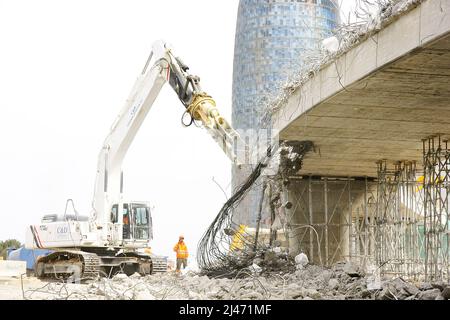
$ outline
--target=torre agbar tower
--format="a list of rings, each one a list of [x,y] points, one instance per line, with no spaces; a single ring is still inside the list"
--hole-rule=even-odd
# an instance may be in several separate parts
[[[232,126],[241,132],[245,132],[250,141],[256,141],[258,135],[267,135],[271,125],[269,121],[262,125],[261,120],[264,108],[267,103],[280,87],[280,84],[301,66],[304,57],[320,50],[322,40],[331,36],[339,21],[339,16],[337,0],[240,0],[239,4],[235,40],[233,78]],[[236,209],[234,216],[234,222],[255,227],[258,214],[261,195],[261,187],[252,189]],[[232,169],[232,184],[233,192],[248,176],[252,170],[252,163],[244,166],[239,171],[236,167]]]

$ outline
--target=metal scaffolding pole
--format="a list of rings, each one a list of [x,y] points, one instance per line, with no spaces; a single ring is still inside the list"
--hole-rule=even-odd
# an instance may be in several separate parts
[[[308,198],[309,218],[309,226],[310,224],[309,232],[309,236],[310,254],[311,260],[314,261],[314,236],[313,221],[313,217],[312,188],[312,177],[310,176],[308,180]]]
[[[329,263],[329,249],[328,228],[329,224],[328,211],[328,180],[326,177],[324,180],[324,205],[325,225],[325,263],[328,267]]]
[[[424,176],[423,180],[424,198],[424,220],[425,262],[425,276],[428,281],[449,279],[449,238],[450,234],[449,219],[450,163],[450,153],[447,140],[442,140],[441,136],[437,135],[423,140],[423,154]]]
[[[368,199],[368,184],[367,177],[365,177],[364,182],[365,182],[364,187],[364,200],[363,204],[364,216],[363,222],[364,234],[364,253],[363,266],[365,266],[366,265],[369,254],[368,249],[368,238],[369,240],[368,233],[368,209],[367,205]]]
[[[351,246],[352,240],[352,218],[353,212],[352,205],[351,188],[351,184],[349,179],[347,183],[348,187],[348,218],[347,225],[349,237],[349,246]],[[349,258],[350,260],[353,256],[351,253],[352,251],[349,247]]]

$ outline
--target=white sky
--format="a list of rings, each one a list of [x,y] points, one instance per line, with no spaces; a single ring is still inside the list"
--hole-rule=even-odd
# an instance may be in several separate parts
[[[235,24],[238,0],[157,0],[147,1],[77,0],[70,1],[52,0],[30,1],[20,0],[0,1],[0,162],[2,170],[0,189],[0,240],[16,238],[23,242],[27,225],[39,222],[43,214],[63,212],[66,199],[73,198],[80,214],[90,214],[98,153],[113,121],[126,100],[137,76],[144,66],[154,40],[163,39],[173,44],[177,54],[191,67],[191,72],[200,76],[203,89],[214,97],[222,114],[231,119],[231,91]],[[125,198],[150,201],[153,205],[154,237],[153,249],[156,253],[172,255],[171,249],[180,233],[184,233],[189,248],[194,251],[201,235],[216,215],[226,197],[213,181],[213,176],[225,189],[230,183],[230,165],[228,159],[205,131],[195,127],[183,128],[180,121],[183,107],[170,87],[166,85],[161,92],[129,151],[124,164],[124,184]]]

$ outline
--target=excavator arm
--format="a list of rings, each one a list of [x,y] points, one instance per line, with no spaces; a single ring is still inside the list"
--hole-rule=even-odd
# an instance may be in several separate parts
[[[170,85],[177,94],[179,99],[185,107],[187,112],[191,118],[191,123],[194,121],[199,121],[235,165],[239,165],[237,157],[233,148],[240,137],[223,116],[221,116],[212,97],[202,90],[200,84],[200,77],[188,73],[189,67],[179,58],[173,55],[172,50],[165,45],[166,51],[170,59],[168,63],[168,81]]]
[[[240,139],[238,134],[230,125],[225,118],[221,116],[212,97],[201,89],[199,77],[189,74],[187,65],[179,58],[175,56],[170,46],[163,41],[157,41],[153,44],[152,51],[127,100],[125,105],[112,126],[109,134],[106,138],[98,158],[97,174],[93,200],[94,220],[101,230],[103,240],[110,241],[115,239],[108,239],[114,232],[110,214],[113,204],[119,204],[119,219],[122,219],[121,213],[122,203],[122,163],[127,151],[150,109],[164,84],[169,83],[185,108],[185,113],[191,117],[188,125],[195,121],[203,126],[230,159],[232,163],[239,166],[236,154],[234,149]]]

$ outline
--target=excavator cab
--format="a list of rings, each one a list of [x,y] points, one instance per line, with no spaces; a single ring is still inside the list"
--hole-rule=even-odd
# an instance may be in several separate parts
[[[152,224],[152,219],[150,207],[144,203],[123,203],[123,217],[122,221],[123,227],[123,241],[132,240],[138,240],[147,241],[153,239]],[[116,204],[112,206],[111,219],[113,223],[118,223],[118,205]]]

